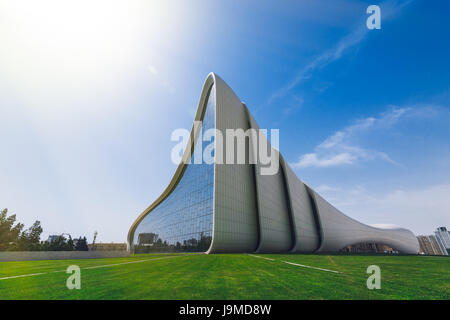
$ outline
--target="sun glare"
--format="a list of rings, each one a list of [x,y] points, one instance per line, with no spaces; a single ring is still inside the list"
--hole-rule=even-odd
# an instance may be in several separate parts
[[[117,78],[117,74],[127,69],[142,58],[142,47],[147,46],[158,46],[170,32],[169,20],[173,18],[170,7],[159,1],[138,1],[88,0],[68,1],[55,0],[25,1],[10,0],[12,1],[0,1],[0,38],[2,42],[2,50],[0,50],[0,66],[17,89],[19,87],[28,91],[56,90],[60,87],[84,88]],[[143,65],[144,69],[148,62]]]

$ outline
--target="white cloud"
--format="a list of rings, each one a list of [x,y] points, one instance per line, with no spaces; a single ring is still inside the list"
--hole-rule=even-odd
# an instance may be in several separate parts
[[[339,191],[342,189],[335,187],[334,187],[324,184],[319,186],[314,189],[316,192],[323,193],[333,191]]]
[[[387,128],[393,125],[403,116],[412,109],[408,108],[399,108],[393,107],[386,112],[382,113],[378,118],[374,117],[370,117],[362,119],[357,120],[354,124],[344,128],[328,138],[322,143],[317,147],[327,149],[335,147],[341,145],[353,136],[357,134],[362,131],[377,127]]]
[[[346,164],[351,164],[357,160],[355,156],[348,153],[342,153],[325,158],[319,159],[316,153],[310,153],[302,156],[298,162],[293,166],[300,167],[307,167],[311,166],[320,167],[325,167],[336,166]]]
[[[378,228],[387,229],[395,229],[401,227],[401,226],[394,225],[392,224],[370,224],[370,226]]]
[[[368,30],[364,21],[358,28],[355,28],[355,30],[339,40],[334,46],[318,55],[302,68],[288,84],[274,92],[269,98],[268,103],[270,103],[276,99],[284,96],[296,86],[303,81],[312,77],[312,73],[316,70],[319,70],[336,61],[343,57],[352,48],[357,46],[366,36],[369,30]],[[405,1],[399,4],[398,1],[386,1],[380,4],[382,11],[382,22],[391,19],[397,15],[401,10],[403,8],[413,1],[409,1]]]
[[[366,149],[358,146],[358,139],[360,135],[374,129],[385,129],[390,127],[399,121],[403,117],[413,110],[409,108],[398,108],[394,107],[389,110],[381,114],[378,118],[374,117],[370,117],[358,120],[353,124],[338,131],[326,139],[315,148],[315,152],[302,155],[297,162],[291,165],[298,168],[311,167],[328,167],[354,164],[360,161],[379,159],[395,164],[398,164],[385,153],[380,151]]]
[[[270,103],[276,99],[285,95],[296,86],[301,82],[310,78],[313,71],[320,69],[337,60],[341,58],[344,52],[349,48],[359,43],[364,37],[368,30],[364,28],[358,28],[357,30],[342,39],[332,48],[327,50],[321,54],[317,56],[310,62],[300,71],[297,74],[289,83],[272,94],[268,101]]]

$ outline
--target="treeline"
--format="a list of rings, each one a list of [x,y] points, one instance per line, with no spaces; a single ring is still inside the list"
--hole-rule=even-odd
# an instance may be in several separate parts
[[[169,244],[167,241],[160,238],[158,234],[152,233],[140,233],[138,236],[138,243],[135,247],[135,253],[165,252],[203,252],[207,251],[210,246],[212,240],[212,236],[205,236],[202,231],[200,234],[200,239],[193,238],[185,240],[184,239],[182,243],[178,241],[174,244]]]
[[[8,209],[4,209],[0,211],[0,251],[71,251],[75,250],[80,251],[89,251],[86,237],[76,239],[72,239],[69,234],[67,238],[63,235],[57,236],[49,242],[40,240],[40,237],[43,231],[40,221],[35,221],[32,226],[24,230],[24,224],[17,222],[16,224],[16,216],[15,214],[8,216]]]

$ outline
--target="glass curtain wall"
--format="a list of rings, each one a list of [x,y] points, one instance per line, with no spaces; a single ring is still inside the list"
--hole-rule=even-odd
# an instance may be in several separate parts
[[[168,197],[150,212],[141,222],[135,230],[134,239],[135,253],[154,252],[167,252],[184,251],[188,252],[207,251],[211,243],[213,223],[213,198],[214,164],[207,164],[204,159],[199,163],[194,163],[194,157],[196,153],[205,149],[211,142],[204,141],[200,135],[197,139],[191,161],[178,184]],[[215,127],[215,89],[212,85],[208,99],[207,105],[202,124],[202,132]]]

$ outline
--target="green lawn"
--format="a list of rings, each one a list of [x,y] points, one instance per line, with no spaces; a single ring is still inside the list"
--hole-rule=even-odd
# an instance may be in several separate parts
[[[273,260],[264,259],[245,254],[218,254],[214,255],[196,254],[150,254],[132,256],[128,258],[5,262],[0,262],[0,278],[41,273],[40,275],[12,278],[0,280],[0,299],[450,299],[450,258],[442,257],[398,256],[275,254],[256,255]],[[81,290],[67,290],[66,280],[69,275],[64,272],[67,267],[74,264],[81,268]],[[381,290],[368,290],[366,286],[367,277],[366,270],[369,265],[378,265],[381,269]],[[335,273],[287,264],[284,261],[341,272]],[[94,266],[104,266],[99,268],[85,269]],[[125,262],[137,263],[119,264]],[[110,264],[120,265],[105,266]]]

